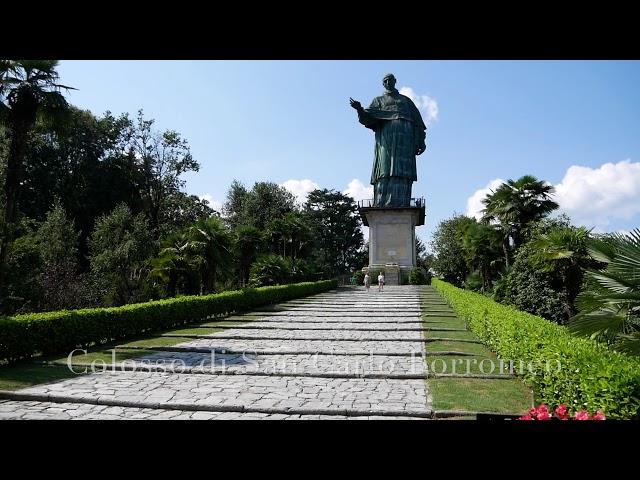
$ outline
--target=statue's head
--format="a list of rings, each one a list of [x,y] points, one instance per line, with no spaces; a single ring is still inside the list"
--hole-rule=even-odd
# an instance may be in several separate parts
[[[396,79],[394,75],[390,73],[386,74],[383,78],[383,83],[384,87],[388,90],[393,90],[395,87],[396,83]]]

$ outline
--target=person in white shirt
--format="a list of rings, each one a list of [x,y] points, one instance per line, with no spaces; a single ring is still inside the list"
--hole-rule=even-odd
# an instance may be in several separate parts
[[[364,285],[365,287],[367,292],[369,291],[371,283],[371,281],[370,277],[368,273],[366,273],[364,279]]]
[[[384,276],[383,272],[380,272],[379,276],[378,274],[378,280],[379,292],[382,292],[383,290],[385,279],[384,281]]]

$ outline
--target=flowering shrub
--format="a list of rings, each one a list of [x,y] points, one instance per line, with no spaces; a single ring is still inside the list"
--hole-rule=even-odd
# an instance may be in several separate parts
[[[549,420],[554,419],[563,420],[567,420],[571,419],[567,405],[562,404],[555,408],[554,412],[556,416],[552,416],[547,405],[541,404],[540,406],[531,408],[524,416],[518,418],[518,420]],[[580,410],[575,413],[573,419],[576,420],[606,420],[604,413],[602,411],[598,410],[595,414],[591,415],[585,410]]]

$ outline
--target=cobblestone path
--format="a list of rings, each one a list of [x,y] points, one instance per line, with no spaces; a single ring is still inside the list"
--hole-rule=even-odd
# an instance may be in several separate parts
[[[420,310],[420,298],[423,287],[385,287],[385,291],[344,288],[284,303],[274,308],[233,316],[234,320],[248,320],[238,327],[229,327],[218,333],[195,335],[186,342],[125,362],[106,372],[85,374],[66,380],[36,386],[17,391],[21,398],[0,401],[0,419],[365,419],[376,418],[423,419],[431,416],[431,399],[426,387],[425,346]]]

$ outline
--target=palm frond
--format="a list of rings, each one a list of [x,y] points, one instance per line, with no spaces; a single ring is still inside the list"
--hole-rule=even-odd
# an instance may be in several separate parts
[[[590,336],[608,334],[612,336],[621,332],[625,323],[627,315],[627,310],[623,309],[619,311],[609,308],[587,313],[581,313],[575,316],[570,319],[567,326],[570,331],[579,335]]]

